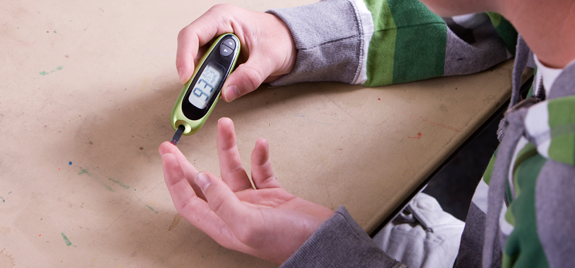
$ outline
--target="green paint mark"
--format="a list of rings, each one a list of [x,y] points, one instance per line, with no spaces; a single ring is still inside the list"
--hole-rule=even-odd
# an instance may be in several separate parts
[[[151,206],[145,203],[139,198],[134,196],[137,200],[138,201],[143,204],[147,207],[152,211],[156,213],[157,215],[158,213],[158,211],[154,210]]]
[[[80,167],[80,171],[81,170],[78,174],[79,175],[86,174],[91,178],[99,183],[103,186],[108,190],[112,192],[115,192],[115,190],[110,186],[104,183],[98,176],[93,174],[88,171],[88,168],[84,169]]]
[[[81,167],[81,171],[77,174],[79,175],[86,174],[88,174],[88,170],[86,169],[82,169]]]
[[[159,212],[156,211],[150,206],[146,204],[147,207],[151,210],[157,214]]]
[[[61,233],[62,236],[67,246],[72,246],[76,247],[77,246],[73,245],[64,233]]]
[[[58,32],[54,31],[52,32],[56,33]]]
[[[38,73],[41,74],[39,75],[45,76],[47,75],[63,69],[63,66],[58,66],[57,68],[49,72],[43,71]]]
[[[119,181],[115,180],[111,178],[108,179],[113,182],[126,189],[129,189],[129,186],[125,185]]]
[[[108,190],[112,192],[115,192],[115,190],[110,186],[102,182],[99,183],[103,186]]]

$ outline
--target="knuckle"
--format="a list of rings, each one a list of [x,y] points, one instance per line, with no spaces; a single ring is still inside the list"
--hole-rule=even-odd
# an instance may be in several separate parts
[[[273,176],[273,174],[269,176],[266,177],[268,178],[263,179],[262,182],[265,186],[265,184],[269,184],[273,182],[275,182],[275,176]]]
[[[208,202],[211,209],[213,211],[217,214],[219,213],[222,208],[225,201],[221,198],[212,198],[212,200],[208,199]]]
[[[240,89],[240,93],[242,94],[246,94],[260,86],[264,79],[264,76],[261,71],[249,66],[244,66],[244,72],[246,79],[245,86]]]
[[[229,139],[228,142],[222,142],[220,149],[224,152],[230,154],[235,153],[236,150],[238,150],[237,145],[235,142],[231,142]]]
[[[231,176],[232,176],[237,173],[241,173],[239,174],[245,173],[245,170],[241,164],[242,163],[238,164],[232,168],[230,170],[228,174]]]
[[[258,235],[258,231],[254,228],[253,227],[248,225],[241,229],[236,233],[236,237],[243,243],[247,245],[252,245],[257,243]]]
[[[187,211],[195,211],[196,209],[195,202],[197,197],[193,197],[193,198],[186,199],[184,202],[177,204],[176,205],[176,209],[180,215],[185,215]]]
[[[238,225],[238,229],[235,230],[236,236],[241,242],[247,245],[260,245],[265,233],[266,233],[265,229],[252,224],[241,224],[243,225]],[[264,217],[262,217],[261,210],[259,210],[259,213],[252,214],[251,216],[256,218],[252,220],[255,220],[261,221],[265,225]]]
[[[183,212],[193,207],[191,203],[191,199],[189,199],[184,202],[176,206],[176,209],[181,216]]]

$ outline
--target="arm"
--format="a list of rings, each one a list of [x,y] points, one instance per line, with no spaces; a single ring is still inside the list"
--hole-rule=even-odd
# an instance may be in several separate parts
[[[222,98],[226,101],[231,101],[254,90],[266,81],[275,86],[314,81],[333,81],[370,86],[376,86],[420,80],[433,77],[473,73],[484,70],[511,57],[514,50],[517,34],[509,22],[496,13],[468,15],[450,18],[442,18],[434,14],[416,0],[328,0],[309,5],[286,9],[269,10],[269,14],[247,10],[229,5],[217,5],[182,30],[179,35],[176,65],[181,82],[185,83],[193,73],[195,61],[203,54],[204,46],[217,35],[231,31],[238,36],[243,47],[239,65],[226,81],[222,90]]]
[[[313,4],[294,8],[268,11],[283,20],[292,33],[297,51],[297,58],[293,71],[271,85],[282,85],[306,81],[334,81],[371,86],[376,86],[420,80],[433,77],[474,73],[486,69],[511,57],[514,49],[517,34],[510,24],[502,17],[492,13],[461,16],[450,18],[442,18],[434,14],[417,0],[329,0]]]

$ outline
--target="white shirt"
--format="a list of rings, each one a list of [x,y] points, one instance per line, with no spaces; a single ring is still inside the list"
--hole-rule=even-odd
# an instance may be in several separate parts
[[[536,95],[538,88],[541,83],[541,79],[543,81],[543,85],[546,92],[545,96],[549,96],[550,91],[554,83],[557,78],[562,72],[563,68],[559,69],[551,68],[546,66],[539,61],[536,55],[534,55],[534,59],[538,69],[536,74],[535,81],[534,85],[538,86],[534,90],[534,94]],[[572,65],[570,64],[575,64],[575,60],[572,60],[567,66]]]

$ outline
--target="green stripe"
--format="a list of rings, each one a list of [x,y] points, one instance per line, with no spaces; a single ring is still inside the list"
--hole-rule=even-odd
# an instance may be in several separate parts
[[[486,12],[486,13],[489,17],[493,26],[496,27],[498,27],[502,19],[502,16],[500,14],[492,12]]]
[[[503,267],[549,267],[547,259],[538,236],[537,227],[537,221],[535,207],[535,191],[538,175],[547,159],[537,154],[522,162],[515,173],[518,185],[521,189],[521,194],[517,195],[517,198],[510,204],[509,209],[513,214],[515,225],[513,230],[506,242],[503,258]]]
[[[512,173],[515,174],[515,173],[521,164],[527,159],[537,154],[537,151],[535,146],[531,143],[528,143],[520,150],[515,159],[515,162]],[[513,180],[515,192],[516,197],[519,196],[521,189],[520,185],[518,183],[516,175]]]
[[[520,165],[527,159],[537,154],[536,147],[532,143],[528,143],[520,150],[515,159],[515,163],[513,167],[513,175]],[[505,219],[510,225],[515,226],[515,219],[513,215],[512,210],[507,210],[505,215]],[[521,192],[521,188],[519,182],[518,184],[517,176],[514,176],[513,183],[513,187],[515,191],[515,196],[518,197]],[[511,194],[511,190],[508,184],[507,186],[507,196],[510,203],[513,202],[513,197]]]
[[[394,20],[397,27],[394,61],[393,76],[393,83],[399,83],[425,79],[433,77],[442,76],[444,72],[445,59],[447,35],[447,26],[441,17],[429,11],[424,4],[416,0],[389,0],[389,6]]]
[[[368,50],[368,57],[366,65],[366,70],[367,80],[363,85],[370,86],[387,85],[393,83],[393,74],[395,43],[397,30],[387,0],[382,2],[376,1],[370,1],[366,0],[365,4],[371,13],[374,21],[374,33],[371,39]]]
[[[487,12],[487,15],[490,17],[491,21],[499,35],[502,39],[508,50],[513,54],[515,54],[517,39],[518,35],[517,32],[511,23],[499,14],[491,12]]]
[[[526,98],[529,98],[533,96],[534,92],[534,88],[533,84],[532,84],[526,96]],[[537,68],[538,70],[537,64],[534,69],[533,78],[537,77]]]
[[[492,175],[496,157],[497,152],[499,148],[498,147],[492,156],[485,171],[483,175],[483,179],[486,184],[489,185],[490,181]]]
[[[568,164],[575,167],[575,157],[574,153],[575,141],[575,134],[569,134],[553,138],[549,150],[549,155],[551,159]]]
[[[571,96],[567,97],[549,101],[548,106],[549,120],[548,120],[552,138],[548,153],[550,158],[554,160],[575,166],[575,96]]]
[[[515,219],[511,210],[507,210],[507,211],[504,217],[507,223],[511,224],[509,225],[515,226]]]

